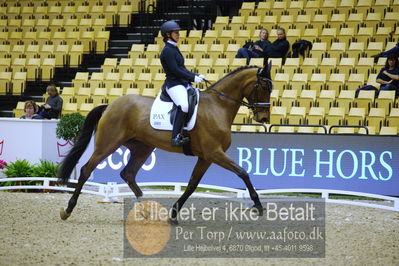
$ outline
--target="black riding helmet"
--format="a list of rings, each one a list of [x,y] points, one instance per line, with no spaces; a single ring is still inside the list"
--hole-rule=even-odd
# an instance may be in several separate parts
[[[173,31],[177,31],[181,30],[181,29],[178,23],[173,20],[171,20],[162,24],[160,30],[161,30],[161,34],[164,38],[164,40],[165,42],[167,38],[166,33],[169,33]]]

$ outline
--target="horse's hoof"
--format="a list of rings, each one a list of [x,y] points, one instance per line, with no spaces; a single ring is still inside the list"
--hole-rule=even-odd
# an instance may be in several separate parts
[[[256,211],[258,215],[259,216],[263,216],[263,206],[261,205],[254,205],[253,207],[253,211]]]
[[[71,214],[72,213],[68,213],[63,209],[65,208],[61,208],[60,212],[60,216],[62,220],[66,220]]]
[[[169,218],[168,220],[169,224],[174,226],[178,225],[178,220],[177,219],[173,219]]]

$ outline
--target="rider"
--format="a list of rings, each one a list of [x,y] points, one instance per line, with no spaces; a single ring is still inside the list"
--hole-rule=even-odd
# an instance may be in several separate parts
[[[162,66],[166,75],[166,78],[164,86],[168,94],[178,108],[174,119],[172,135],[172,146],[176,147],[184,144],[188,142],[188,138],[184,138],[182,134],[183,127],[188,111],[188,99],[187,90],[192,82],[201,83],[206,78],[202,75],[198,75],[186,69],[184,65],[184,58],[177,47],[177,43],[179,39],[179,34],[180,26],[175,21],[171,20],[162,24],[161,31],[165,45],[161,53],[160,58]]]

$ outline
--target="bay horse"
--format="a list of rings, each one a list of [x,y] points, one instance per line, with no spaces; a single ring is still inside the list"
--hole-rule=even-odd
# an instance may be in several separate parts
[[[238,175],[244,182],[254,203],[254,209],[259,215],[263,215],[263,207],[246,171],[225,154],[231,143],[231,126],[241,104],[253,109],[255,121],[266,122],[269,117],[269,103],[272,84],[270,73],[271,65],[263,68],[252,66],[241,67],[231,72],[204,91],[200,91],[200,97],[196,125],[189,133],[191,141],[192,152],[198,159],[186,189],[182,195],[173,206],[170,219],[172,224],[177,224],[177,217],[178,213],[190,195],[194,192],[203,176],[212,163],[216,164]],[[122,178],[129,186],[137,198],[140,198],[143,194],[136,182],[136,174],[156,147],[171,152],[182,153],[183,149],[179,147],[172,147],[170,143],[171,132],[152,129],[150,122],[150,111],[154,98],[132,95],[124,95],[108,105],[96,106],[87,116],[77,141],[64,160],[58,173],[58,181],[62,184],[67,183],[73,169],[87,147],[94,131],[96,131],[95,144],[95,149],[89,160],[81,169],[77,185],[65,211],[62,207],[60,213],[61,219],[66,220],[71,214],[76,205],[81,190],[91,173],[100,162],[122,145],[128,148],[131,153],[128,163],[120,174]],[[243,102],[244,97],[249,102]]]

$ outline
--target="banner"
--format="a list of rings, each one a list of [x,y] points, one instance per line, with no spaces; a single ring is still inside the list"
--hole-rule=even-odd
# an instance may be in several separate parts
[[[227,153],[231,158],[248,172],[252,182],[256,189],[280,189],[301,188],[343,190],[394,196],[399,196],[399,142],[397,137],[390,136],[338,135],[286,134],[255,134],[237,133],[232,135],[232,144]],[[170,153],[156,149],[148,159],[139,172],[137,178],[137,182],[188,182],[196,161],[196,157],[188,157],[181,154]],[[100,163],[94,173],[92,181],[97,182],[124,182],[118,175],[127,163],[130,157],[130,151],[122,147]],[[212,165],[202,179],[201,184],[214,185],[237,188],[245,188],[243,181],[236,175],[216,165]]]

